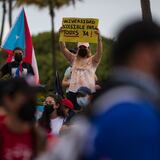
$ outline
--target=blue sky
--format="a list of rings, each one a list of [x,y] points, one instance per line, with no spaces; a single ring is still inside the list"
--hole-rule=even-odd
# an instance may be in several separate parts
[[[141,15],[140,0],[83,0],[83,2],[77,2],[75,7],[71,6],[65,6],[58,10],[56,10],[55,23],[55,30],[58,31],[58,30],[61,25],[61,21],[63,17],[78,17],[95,18],[99,18],[100,22],[99,23],[99,28],[103,36],[112,38],[115,37],[116,33],[122,25],[133,18],[141,17]],[[45,31],[49,31],[51,26],[50,25],[50,17],[47,9],[38,9],[38,8],[34,6],[25,7],[25,8],[29,25],[31,33],[34,34]],[[158,22],[160,22],[160,0],[151,0],[151,3],[152,13]],[[15,19],[19,11],[19,9],[15,9],[14,12],[13,16],[13,20]],[[8,30],[8,26],[6,23],[5,32],[5,34]],[[0,13],[0,23],[2,17],[2,13]],[[0,12],[2,11],[1,6],[0,4]]]

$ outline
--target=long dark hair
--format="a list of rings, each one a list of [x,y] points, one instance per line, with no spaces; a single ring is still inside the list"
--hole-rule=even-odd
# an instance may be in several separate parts
[[[64,112],[65,106],[64,106],[61,104],[57,110],[57,115],[63,118],[65,118]]]
[[[50,132],[51,131],[50,122],[50,117],[52,112],[49,113],[46,108],[48,107],[44,107],[44,110],[42,116],[39,120],[39,126],[40,126],[46,130],[46,131]]]
[[[45,106],[44,109],[43,113],[41,119],[40,117],[38,124],[39,122],[39,126],[40,126],[46,130],[48,132],[52,131],[51,130],[51,126],[50,123],[51,119],[50,121],[51,117],[52,112],[53,114],[54,109],[52,108],[51,110],[50,106]],[[56,105],[60,105],[60,98],[52,95],[52,97],[50,94],[49,96],[54,98]]]

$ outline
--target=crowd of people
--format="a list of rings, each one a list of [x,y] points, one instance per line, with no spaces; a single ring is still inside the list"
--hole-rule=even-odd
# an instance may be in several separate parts
[[[92,54],[89,42],[78,42],[76,47],[72,50],[67,49],[65,43],[60,41],[60,50],[70,65],[66,70],[62,81],[62,85],[66,92],[65,96],[49,93],[46,96],[42,106],[38,106],[37,101],[37,94],[43,90],[41,86],[34,85],[30,80],[33,80],[34,72],[31,65],[23,61],[24,51],[20,48],[16,47],[13,51],[14,57],[14,62],[6,63],[0,70],[0,75],[1,79],[0,84],[0,159],[3,160],[101,160],[160,160],[160,154],[160,84],[160,26],[153,22],[143,21],[138,21],[130,24],[123,28],[117,36],[110,54],[111,69],[102,86],[97,83],[98,79],[96,75],[96,71],[101,60],[103,51],[102,40],[100,34],[99,29],[94,30],[98,38],[96,54]],[[5,80],[2,78],[7,75],[11,78]],[[63,26],[59,32],[64,32]]]

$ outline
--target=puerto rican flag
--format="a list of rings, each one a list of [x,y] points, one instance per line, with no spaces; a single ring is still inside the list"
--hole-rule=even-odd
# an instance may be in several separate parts
[[[24,58],[23,59],[24,62],[27,62],[32,65],[35,74],[34,78],[34,82],[35,84],[39,84],[39,75],[38,70],[37,63],[34,50],[32,43],[32,37],[31,37],[29,29],[25,12],[24,8],[23,7],[20,13],[10,31],[5,40],[2,44],[1,48],[7,52],[8,53],[8,57],[7,62],[11,62],[13,59],[13,52],[12,52],[14,48],[19,47],[23,49],[25,54]]]

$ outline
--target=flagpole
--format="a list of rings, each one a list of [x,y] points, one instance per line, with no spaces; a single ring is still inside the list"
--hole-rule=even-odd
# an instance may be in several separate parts
[[[0,40],[0,45],[1,45],[4,31],[5,20],[6,10],[6,3],[7,2],[3,1],[3,5],[2,6],[3,10],[3,14],[1,27]]]
[[[51,0],[47,1],[49,2],[49,8],[51,20],[51,36],[52,50],[52,61],[53,73],[52,77],[53,75],[53,82],[55,82],[56,74],[56,67],[57,69],[56,64],[56,53],[55,44],[55,40],[54,25],[54,14],[55,16],[53,8],[54,6],[53,7],[53,2]]]

